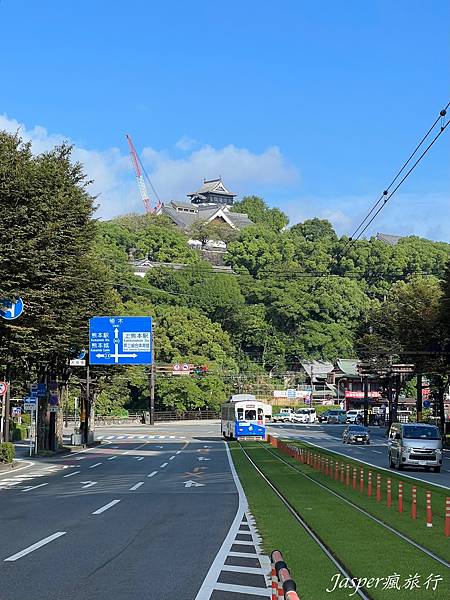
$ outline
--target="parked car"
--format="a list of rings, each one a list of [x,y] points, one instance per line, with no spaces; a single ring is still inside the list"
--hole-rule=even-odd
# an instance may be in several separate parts
[[[366,427],[359,425],[348,425],[344,430],[342,436],[342,443],[357,443],[370,444],[370,437],[368,429]]]
[[[346,422],[347,414],[346,416],[346,411],[337,409],[333,410],[326,411],[328,412],[328,413],[326,422],[330,424],[345,424]]]
[[[274,422],[291,422],[292,420],[292,416],[294,412],[292,409],[288,408],[283,408],[278,412],[274,414],[273,413],[272,420]]]
[[[315,408],[302,408],[295,412],[292,416],[293,422],[302,423],[314,423],[317,419],[317,414]]]
[[[328,416],[331,411],[332,410],[328,409],[318,414],[318,420],[320,423],[325,422],[327,422],[328,418]]]
[[[402,469],[406,466],[422,466],[427,470],[433,467],[434,472],[440,473],[441,469],[443,457],[443,451],[442,438],[439,430],[436,426],[423,423],[393,423],[389,432],[388,442],[389,464],[390,468],[395,468]]]
[[[358,409],[353,409],[346,412],[346,422],[349,423],[357,423],[358,420],[360,420],[360,417],[364,418],[364,410]]]

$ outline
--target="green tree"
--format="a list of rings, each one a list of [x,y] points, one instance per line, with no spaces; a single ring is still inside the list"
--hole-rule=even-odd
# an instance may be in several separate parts
[[[247,196],[242,198],[242,200],[235,203],[231,208],[231,212],[245,213],[255,224],[262,225],[276,231],[280,231],[288,225],[289,221],[288,217],[278,208],[270,208],[264,200],[257,196]]]

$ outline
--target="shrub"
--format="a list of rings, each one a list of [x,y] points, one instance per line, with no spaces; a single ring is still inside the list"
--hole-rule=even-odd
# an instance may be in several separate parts
[[[22,424],[18,424],[14,422],[11,422],[10,437],[11,441],[18,441],[26,439],[28,437],[28,433],[26,425]]]
[[[8,463],[12,463],[15,457],[15,448],[13,444],[9,442],[4,442],[6,443],[0,443],[0,462]]]

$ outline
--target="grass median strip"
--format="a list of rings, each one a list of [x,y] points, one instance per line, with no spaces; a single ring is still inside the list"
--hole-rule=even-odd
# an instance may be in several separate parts
[[[333,490],[426,548],[450,562],[450,538],[444,538],[444,521],[445,499],[450,495],[450,491],[419,480],[413,480],[402,477],[401,473],[396,472],[388,473],[384,470],[370,467],[354,459],[344,460],[341,456],[329,451],[323,451],[304,443],[293,442],[289,441],[290,445],[306,449],[334,461],[332,467],[334,474],[336,462],[338,463],[338,480],[317,471],[307,465],[300,463],[284,453],[278,453],[282,458],[313,479]],[[433,528],[426,528],[426,491],[432,491],[432,510]],[[417,519],[411,519],[412,497],[412,489],[414,485],[416,489],[417,505]],[[341,468],[344,464],[344,481],[346,476],[346,465],[350,465],[350,486],[341,483]],[[398,498],[399,482],[403,483],[403,513],[398,513]],[[391,479],[392,495],[392,507],[387,509],[387,479]],[[381,500],[376,502],[376,479],[378,473],[381,479]],[[372,497],[367,496],[368,475],[370,471],[372,482]],[[357,470],[356,491],[352,487],[353,470],[354,466]],[[359,492],[361,468],[364,474],[364,485],[363,492]],[[280,451],[270,448],[276,453]]]
[[[450,574],[448,569],[367,517],[357,510],[320,487],[313,481],[294,471],[259,444],[248,442],[243,445],[252,459],[301,516],[354,576],[358,578],[378,578],[379,583],[366,591],[371,598],[383,600],[388,599],[408,600],[416,590],[421,599],[445,600],[449,597]],[[344,591],[346,597],[353,593],[352,589],[336,590],[328,595],[326,588],[333,588],[330,576],[322,567],[310,562],[308,554],[313,543],[306,545],[300,540],[298,523],[287,522],[286,517],[275,519],[272,507],[267,504],[268,492],[259,490],[259,498],[257,488],[262,486],[257,481],[259,476],[248,460],[246,469],[254,472],[249,485],[245,486],[246,473],[240,476],[245,457],[239,459],[239,449],[233,451],[237,468],[264,541],[265,550],[273,550],[277,545],[284,555],[289,547],[286,558],[303,598],[338,598],[337,593]],[[396,573],[398,577],[398,589],[385,587]],[[426,585],[427,578],[431,575],[441,577],[434,590],[432,580]],[[309,578],[320,580],[320,586],[313,592]],[[411,579],[417,574],[418,585],[413,589]],[[331,568],[336,576],[336,568]],[[280,508],[276,514],[283,513]]]
[[[319,547],[296,521],[289,511],[271,489],[258,474],[236,443],[231,443],[230,447],[232,458],[249,503],[252,514],[256,520],[259,532],[262,536],[264,552],[268,554],[275,549],[280,549],[297,583],[300,597],[304,600],[319,600],[328,596],[325,590],[336,573],[336,568]],[[348,591],[342,590],[338,590],[332,595],[333,600],[342,600],[348,597]]]

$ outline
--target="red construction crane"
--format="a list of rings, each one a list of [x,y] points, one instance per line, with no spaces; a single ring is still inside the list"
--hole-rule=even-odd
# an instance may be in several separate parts
[[[129,146],[132,163],[134,168],[139,189],[146,213],[152,213],[159,209],[161,205],[161,202],[153,186],[146,173],[138,156],[130,135],[126,134],[126,136]],[[151,203],[145,182],[144,175],[145,175],[157,199],[157,204],[154,210],[151,207]]]

